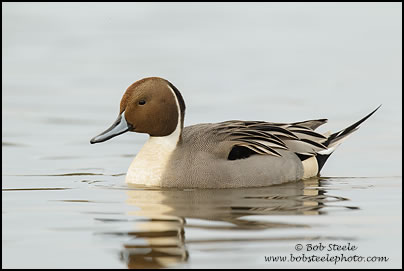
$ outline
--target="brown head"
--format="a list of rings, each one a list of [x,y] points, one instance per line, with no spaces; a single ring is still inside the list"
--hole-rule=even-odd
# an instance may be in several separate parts
[[[150,136],[157,137],[167,136],[174,132],[179,123],[182,130],[184,120],[185,110],[185,103],[179,91],[171,83],[164,79],[156,77],[150,77],[139,80],[128,87],[123,96],[120,103],[120,109],[118,118],[111,127],[99,135],[90,140],[91,144],[102,142],[125,132],[130,131],[149,134]]]

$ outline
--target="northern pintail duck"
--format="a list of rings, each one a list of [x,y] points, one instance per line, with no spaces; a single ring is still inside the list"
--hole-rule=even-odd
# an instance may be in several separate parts
[[[184,127],[185,105],[182,95],[174,85],[162,78],[151,77],[139,80],[128,87],[121,100],[118,118],[106,131],[91,139],[91,144],[102,142],[129,131],[150,134],[149,138],[132,162],[126,175],[126,183],[152,186],[186,188],[225,188],[266,186],[304,179],[317,176],[328,158],[340,144],[380,107],[350,126],[335,133],[321,134],[313,130],[327,122],[327,119],[319,119],[290,123],[277,123],[261,121],[248,121],[234,120],[217,123],[206,123]]]

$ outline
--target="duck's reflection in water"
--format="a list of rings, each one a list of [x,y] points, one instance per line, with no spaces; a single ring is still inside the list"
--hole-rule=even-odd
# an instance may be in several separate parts
[[[135,208],[129,214],[137,218],[142,217],[144,221],[136,220],[136,230],[126,233],[134,238],[124,244],[124,248],[121,253],[122,260],[126,262],[129,268],[150,268],[169,267],[182,262],[186,262],[188,258],[187,244],[216,242],[247,241],[275,241],[284,240],[288,238],[261,238],[257,239],[251,238],[219,239],[213,239],[185,240],[186,229],[220,230],[228,232],[232,230],[258,230],[276,228],[309,227],[308,225],[273,222],[254,220],[254,216],[261,215],[317,215],[324,214],[323,207],[333,207],[331,202],[348,200],[346,198],[331,196],[320,186],[321,180],[316,178],[309,180],[268,187],[237,189],[207,189],[199,190],[195,189],[183,190],[156,190],[133,188],[127,191],[128,196],[127,203]],[[339,205],[334,207],[345,208]],[[347,208],[356,208],[345,206]],[[248,216],[248,219],[242,218]]]

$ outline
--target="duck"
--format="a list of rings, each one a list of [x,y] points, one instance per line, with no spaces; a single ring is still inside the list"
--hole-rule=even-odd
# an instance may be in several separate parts
[[[184,127],[184,121],[186,106],[180,91],[168,80],[158,77],[147,77],[135,82],[128,87],[121,98],[118,117],[108,129],[91,139],[90,144],[100,143],[127,132],[145,133],[150,136],[132,161],[125,177],[125,182],[129,185],[151,186],[173,188],[231,188],[268,186],[307,179],[318,176],[328,158],[342,142],[358,129],[360,125],[378,110],[381,105],[357,122],[337,132],[317,133],[315,129],[326,123],[328,119],[314,119],[290,123],[259,121],[232,120],[215,123],[202,123]]]

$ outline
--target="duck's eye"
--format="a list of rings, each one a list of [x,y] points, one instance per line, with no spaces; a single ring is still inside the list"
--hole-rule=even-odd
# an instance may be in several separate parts
[[[145,100],[141,100],[137,103],[140,105],[142,105],[146,104],[146,101]]]

